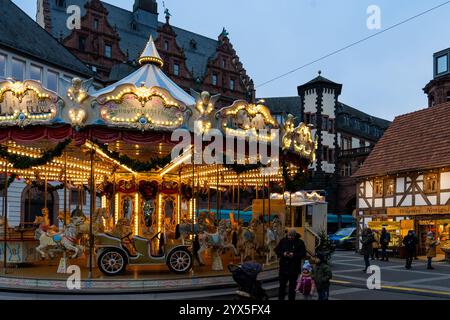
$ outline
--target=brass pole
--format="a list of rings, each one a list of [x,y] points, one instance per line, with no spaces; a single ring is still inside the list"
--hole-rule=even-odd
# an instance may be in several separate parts
[[[7,205],[8,199],[8,164],[6,160],[5,161],[5,169],[4,167],[5,175],[4,194],[3,203],[3,207],[4,213],[3,211],[4,223],[4,233],[3,254],[3,259],[4,265],[3,263],[4,274],[7,274],[7,235],[8,227],[7,229],[8,223],[8,203]]]
[[[66,227],[67,223],[67,217],[66,219],[67,213],[66,215],[67,211],[67,152],[65,152],[64,172],[64,227]]]
[[[48,176],[46,171],[45,178],[45,183],[44,190],[45,194],[44,197],[45,209],[48,209],[48,194],[47,196],[48,190]]]
[[[262,202],[263,206],[262,219],[263,217],[262,221],[263,243],[265,243],[265,225],[264,223],[266,210],[265,205],[266,201],[265,188],[265,177],[263,174],[262,179],[263,179],[262,186]]]
[[[91,149],[90,158],[90,212],[89,235],[89,248],[90,246],[89,255],[89,279],[92,279],[93,271],[93,253],[94,248],[93,225],[93,219],[95,208],[95,202],[96,198],[95,189],[94,163],[95,155],[95,151]]]
[[[216,215],[219,215],[220,208],[219,195],[219,167],[217,163],[216,166],[216,199],[216,206],[217,212],[216,210]]]
[[[269,174],[268,181],[268,222],[270,227],[271,213],[271,190],[270,185],[271,181],[270,176]]]
[[[113,195],[112,200],[113,214],[113,225],[115,226],[117,222],[116,219],[116,173],[114,173],[113,182]]]
[[[182,201],[182,194],[181,196],[182,190],[182,177],[181,179],[182,173],[182,169],[180,165],[179,174],[179,182],[178,199],[178,215],[177,224],[180,224],[181,222],[181,215],[182,209],[181,211]]]
[[[241,183],[239,175],[238,176],[238,224],[240,220],[241,204]]]

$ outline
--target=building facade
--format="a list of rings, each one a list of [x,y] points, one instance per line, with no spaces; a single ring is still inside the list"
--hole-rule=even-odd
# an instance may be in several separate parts
[[[240,99],[254,101],[254,85],[232,45],[225,28],[215,40],[171,25],[169,11],[165,11],[165,22],[158,22],[158,6],[156,0],[135,0],[132,12],[97,0],[38,0],[37,20],[40,25],[62,43],[75,55],[95,72],[98,78],[107,85],[123,78],[138,68],[137,60],[150,35],[154,37],[157,48],[165,62],[164,71],[178,85],[188,92],[191,88],[200,91],[208,91],[222,96],[217,107],[222,107]],[[81,9],[81,28],[70,30],[67,25],[72,5]]]
[[[12,1],[2,1],[2,10],[0,10],[0,21],[2,21],[2,31],[0,31],[0,82],[11,81],[19,84],[25,80],[34,80],[40,82],[42,86],[60,94],[66,93],[65,82],[69,82],[76,77],[84,79],[92,77],[92,72],[68,50],[44,30],[24,12],[12,2]],[[10,226],[17,226],[25,221],[29,223],[33,221],[36,214],[40,213],[41,209],[45,207],[44,200],[46,198],[51,221],[56,223],[58,213],[63,210],[63,192],[61,188],[56,188],[54,183],[49,183],[45,189],[45,177],[39,184],[31,185],[19,177],[8,188],[9,197],[7,204]],[[89,205],[89,194],[86,190],[72,189],[68,192],[72,210],[79,204],[83,206]],[[3,111],[8,102],[0,101],[1,116],[4,116]],[[25,103],[32,106],[32,98],[28,97]],[[4,186],[4,174],[0,178]],[[0,196],[0,203],[4,198]],[[47,196],[44,195],[47,189]]]
[[[437,253],[442,253],[450,247],[450,157],[448,153],[450,149],[450,132],[448,128],[448,121],[450,117],[450,102],[446,99],[445,94],[449,87],[448,66],[445,72],[437,72],[442,66],[436,69],[443,52],[450,52],[447,50],[434,55],[435,65],[434,79],[428,84],[424,90],[429,96],[429,108],[397,117],[358,172],[353,176],[358,180],[357,189],[358,197],[357,210],[359,222],[359,229],[370,227],[374,229],[389,228],[394,237],[393,246],[400,246],[402,238],[411,230],[415,230],[419,238],[419,254],[425,254],[425,241],[428,232],[432,231],[441,242]]]
[[[319,73],[318,77],[298,87],[298,97],[269,98],[264,99],[276,118],[282,118],[289,114],[293,114],[299,122],[303,122],[314,125],[313,135],[317,136],[318,142],[318,148],[315,162],[310,168],[308,190],[326,190],[330,213],[345,214],[352,214],[356,207],[356,194],[354,188],[356,181],[351,175],[359,168],[389,125],[388,121],[370,116],[339,101],[343,86],[327,79]]]

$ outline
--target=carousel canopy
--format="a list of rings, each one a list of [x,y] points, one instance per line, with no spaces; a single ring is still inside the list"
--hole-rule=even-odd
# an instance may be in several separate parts
[[[195,104],[195,99],[187,93],[170,79],[161,69],[164,64],[157,50],[151,35],[150,38],[146,46],[139,59],[141,66],[138,70],[116,83],[93,93],[91,95],[95,97],[98,97],[111,92],[116,88],[122,85],[131,84],[140,87],[144,86],[148,88],[158,87],[166,90],[170,93],[172,97],[184,103],[185,105],[190,106]]]

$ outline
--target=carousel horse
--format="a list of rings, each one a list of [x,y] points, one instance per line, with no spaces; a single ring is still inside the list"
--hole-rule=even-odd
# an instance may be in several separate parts
[[[45,232],[39,237],[40,245],[35,249],[42,257],[44,259],[48,257],[54,258],[53,251],[72,251],[75,253],[70,257],[73,259],[78,258],[83,253],[84,249],[82,246],[77,245],[78,239],[80,235],[79,231],[79,227],[85,223],[86,219],[84,216],[72,216],[70,222],[61,233],[51,234],[53,233]]]
[[[267,251],[266,256],[266,264],[268,264],[272,261],[274,257],[276,257],[275,249],[281,239],[282,235],[282,227],[281,220],[276,216],[273,220],[269,228],[267,228],[266,232],[265,243]]]
[[[207,212],[202,212],[199,216],[197,222],[195,224],[190,221],[185,217],[182,222],[176,228],[176,234],[175,238],[179,240],[180,236],[182,241],[184,245],[184,242],[187,237],[205,232],[214,233],[216,229],[214,222],[208,215]]]
[[[138,254],[138,252],[135,246],[134,240],[132,236],[133,234],[130,224],[130,222],[125,218],[120,218],[117,222],[115,226],[110,234],[111,235],[117,238],[121,239],[121,243],[124,248],[129,252],[130,256],[136,257]]]
[[[238,230],[238,252],[241,257],[241,264],[248,258],[254,261],[255,257],[255,253],[258,247],[257,242],[256,231],[259,227],[260,223],[258,219],[252,219],[249,227],[240,227]]]
[[[36,216],[35,221],[34,219],[33,225],[36,226],[35,235],[35,239],[38,240],[40,239],[42,235],[46,233],[51,234],[55,234],[59,232],[59,229],[55,226],[50,226],[47,219],[43,216]]]
[[[230,241],[230,225],[223,219],[219,224],[216,233],[203,232],[199,238],[200,244],[200,248],[198,252],[199,259],[201,264],[204,264],[203,254],[206,250],[211,249],[213,261],[212,266],[213,271],[223,271],[223,265],[221,255],[222,252],[227,249],[232,249],[235,255],[238,255],[238,251]]]
[[[93,219],[93,233],[95,234],[104,233],[105,231],[105,224],[106,226],[111,218],[110,215],[105,208],[99,208],[94,212]]]

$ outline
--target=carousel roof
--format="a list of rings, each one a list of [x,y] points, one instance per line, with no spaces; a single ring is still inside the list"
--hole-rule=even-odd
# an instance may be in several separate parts
[[[120,85],[131,84],[137,87],[144,86],[148,88],[157,87],[167,90],[172,96],[174,98],[189,106],[195,104],[195,99],[187,93],[169,78],[161,69],[164,64],[157,50],[151,35],[150,38],[146,46],[139,59],[141,66],[139,69],[121,80],[107,87],[92,93],[92,96],[97,97],[111,92]]]

